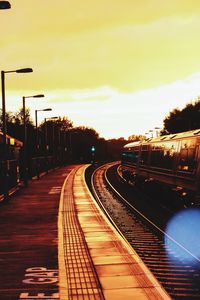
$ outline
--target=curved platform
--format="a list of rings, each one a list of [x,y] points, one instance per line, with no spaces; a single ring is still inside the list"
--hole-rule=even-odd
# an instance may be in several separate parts
[[[100,209],[93,198],[85,183],[84,173],[87,166],[76,166],[69,174],[65,180],[62,188],[60,202],[58,223],[59,237],[58,249],[59,261],[59,288],[60,300],[75,299],[85,299],[127,300],[138,299],[142,300],[151,299],[171,299],[152,274],[144,264],[136,253],[114,228]]]

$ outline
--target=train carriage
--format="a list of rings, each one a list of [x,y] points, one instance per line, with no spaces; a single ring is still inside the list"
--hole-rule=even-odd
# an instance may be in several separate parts
[[[144,183],[150,181],[156,184],[164,187],[168,187],[172,190],[177,192],[191,204],[194,203],[198,204],[199,201],[200,191],[200,129],[181,133],[167,135],[155,138],[152,138],[142,142],[133,142],[125,145],[123,149],[121,167],[122,175],[128,182],[137,183],[139,182]]]

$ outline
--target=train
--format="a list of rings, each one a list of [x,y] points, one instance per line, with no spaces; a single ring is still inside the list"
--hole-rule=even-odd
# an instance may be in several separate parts
[[[130,142],[123,147],[120,166],[121,174],[125,181],[133,185],[141,186],[148,191],[159,194],[159,198],[166,198],[166,201],[174,201],[175,198],[177,203],[186,207],[194,205],[200,206],[200,129],[196,129],[185,132],[154,137],[141,141]]]

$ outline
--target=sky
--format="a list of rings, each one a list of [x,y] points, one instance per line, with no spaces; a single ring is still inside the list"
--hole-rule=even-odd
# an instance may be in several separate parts
[[[26,106],[30,108],[33,121],[36,109],[52,108],[52,112],[38,112],[38,119],[40,123],[45,117],[60,116],[66,116],[73,122],[74,126],[86,126],[94,128],[105,139],[112,138],[127,137],[133,134],[143,134],[157,127],[163,127],[163,119],[175,108],[182,108],[188,103],[196,101],[200,93],[200,0],[170,0],[166,1],[156,0],[61,0],[57,1],[47,0],[10,0],[12,9],[0,11],[0,26],[1,30],[0,47],[0,68],[5,71],[28,67],[33,68],[33,73],[25,74],[10,73],[6,75],[6,110],[15,112],[22,107],[22,96],[29,96],[37,94],[44,94],[45,98],[26,99]]]

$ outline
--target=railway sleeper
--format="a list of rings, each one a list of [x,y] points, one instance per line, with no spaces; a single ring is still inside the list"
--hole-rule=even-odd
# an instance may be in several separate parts
[[[170,263],[164,263],[164,264],[160,261],[156,262],[157,263],[153,262],[149,262],[149,265],[153,268],[155,267],[156,269],[159,265],[159,267],[168,267],[170,269],[174,269],[178,271],[177,269],[181,269],[182,270],[187,268],[188,269],[192,269],[190,265],[184,265],[184,268],[183,265],[178,265],[174,263],[172,264],[173,263],[168,264]]]
[[[162,281],[168,281],[173,279],[174,284],[178,283],[176,282],[186,281],[194,286],[196,286],[196,283],[194,283],[193,277],[189,277],[185,274],[169,273],[159,272],[155,272],[157,278]]]

